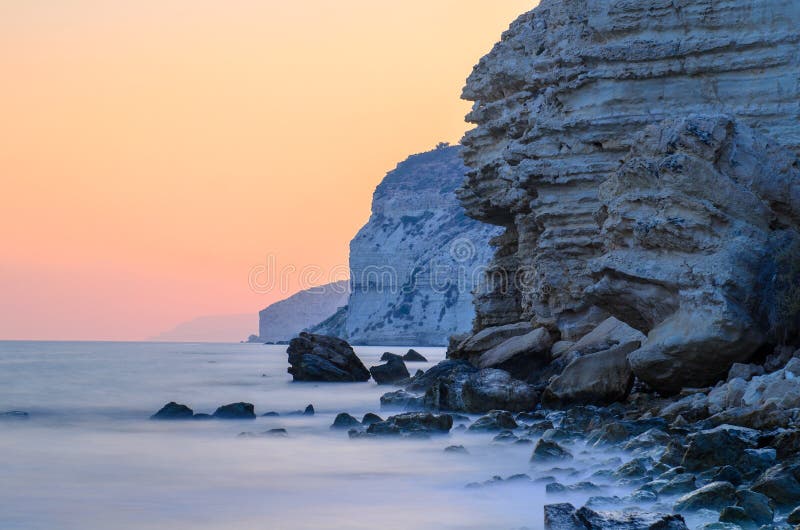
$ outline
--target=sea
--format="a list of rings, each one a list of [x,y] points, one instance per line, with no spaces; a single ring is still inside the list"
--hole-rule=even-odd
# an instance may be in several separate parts
[[[544,504],[566,500],[547,496],[543,474],[571,484],[623,455],[583,448],[573,462],[544,469],[530,467],[531,445],[494,442],[492,434],[474,434],[457,427],[447,436],[424,439],[350,439],[346,432],[330,429],[336,414],[345,411],[360,419],[368,411],[385,417],[396,412],[380,410],[379,396],[393,388],[374,384],[293,383],[287,371],[286,346],[249,344],[91,342],[0,342],[0,413],[17,410],[29,413],[27,419],[10,417],[0,420],[0,530],[146,530],[445,529],[542,529]],[[152,421],[149,417],[170,400],[185,404],[197,412],[211,413],[220,405],[241,401],[253,403],[259,418],[249,421]],[[368,367],[376,364],[384,350],[402,354],[408,348],[356,347],[356,352]],[[409,365],[410,370],[426,369],[444,358],[445,349],[414,347],[431,362]],[[480,485],[494,478],[523,474],[532,477]],[[570,500],[580,505],[597,492],[575,494]],[[287,429],[287,437],[261,436],[269,429]],[[463,444],[469,454],[445,453],[444,448]],[[316,412],[312,417],[296,414],[311,403]],[[273,410],[280,416],[260,416]]]

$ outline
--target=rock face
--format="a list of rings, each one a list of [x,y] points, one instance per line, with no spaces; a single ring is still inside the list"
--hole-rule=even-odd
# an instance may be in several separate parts
[[[345,280],[305,290],[295,294],[286,299],[273,304],[259,312],[259,340],[266,342],[288,341],[307,328],[315,325],[334,314],[338,309],[347,304],[350,290],[349,282]]]
[[[300,336],[292,339],[287,350],[290,366],[287,371],[293,376],[293,381],[346,382],[361,382],[370,380],[370,373],[366,368],[348,343],[338,338],[311,334],[303,332]]]
[[[373,378],[379,385],[386,384],[391,384],[411,377],[402,358],[398,357],[390,357],[385,364],[371,367],[369,371]]]
[[[466,169],[460,157],[461,148],[441,146],[433,151],[412,156],[387,174],[374,193],[371,218],[350,243],[350,269],[352,290],[344,318],[340,315],[337,322],[344,321],[344,329],[317,328],[318,332],[338,335],[354,344],[377,345],[422,345],[445,346],[450,335],[470,331],[474,315],[471,292],[478,268],[487,265],[491,254],[488,240],[499,232],[496,228],[468,219],[455,196],[455,191],[464,181]]]
[[[463,97],[476,103],[467,119],[478,126],[464,137],[464,158],[471,171],[459,195],[470,217],[506,228],[491,265],[492,278],[476,296],[476,330],[523,321],[546,327],[574,341],[610,314],[648,335],[647,343],[629,359],[636,375],[661,391],[707,384],[724,376],[732,363],[745,361],[760,345],[793,336],[798,295],[790,286],[796,278],[797,229],[800,210],[800,184],[795,154],[800,146],[800,54],[800,4],[779,0],[673,3],[654,0],[635,2],[620,0],[543,0],[536,9],[520,17],[470,75]]]

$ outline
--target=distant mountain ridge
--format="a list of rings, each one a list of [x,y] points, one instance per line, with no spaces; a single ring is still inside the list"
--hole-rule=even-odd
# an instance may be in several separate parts
[[[201,316],[180,324],[170,330],[149,338],[148,340],[170,342],[238,342],[246,338],[254,332],[257,323],[254,314],[234,314],[232,315],[217,315]]]
[[[344,280],[301,291],[283,300],[271,305],[259,312],[259,339],[264,342],[287,341],[294,337],[301,331],[326,319],[336,312],[339,308],[347,304],[350,290],[349,280]]]

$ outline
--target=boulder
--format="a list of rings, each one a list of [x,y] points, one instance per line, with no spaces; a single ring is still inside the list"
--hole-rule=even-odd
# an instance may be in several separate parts
[[[737,491],[737,506],[742,508],[750,519],[758,526],[766,525],[773,522],[775,513],[770,500],[766,495],[746,489]]]
[[[330,428],[333,429],[349,429],[355,427],[360,427],[361,423],[357,419],[351,415],[347,413],[339,413],[335,418],[333,423]]]
[[[303,414],[305,416],[311,416],[315,415],[315,410],[312,404],[310,404],[304,409]]]
[[[466,360],[473,364],[477,365],[478,360],[483,353],[499,345],[509,339],[518,336],[530,333],[534,328],[530,322],[520,322],[498,326],[488,327],[469,337],[463,341],[452,351],[448,351],[447,356],[450,359],[461,359]]]
[[[398,359],[403,360],[403,356],[394,353],[388,352],[384,352],[381,357],[380,359],[382,362],[386,362],[390,360],[391,359]]]
[[[531,462],[545,462],[565,460],[571,460],[574,456],[568,451],[555,442],[541,439],[537,443],[530,458]]]
[[[373,378],[379,385],[392,384],[409,378],[410,374],[407,369],[404,362],[400,356],[395,357],[390,357],[385,364],[371,367],[369,371]]]
[[[763,375],[765,371],[763,366],[754,364],[734,363],[729,370],[727,380],[729,382],[735,379],[739,378],[747,381],[751,379],[755,376]]]
[[[718,512],[728,506],[736,505],[736,490],[734,486],[727,482],[713,482],[702,487],[679,498],[675,503],[674,510],[679,513],[683,513],[696,512],[700,510],[714,510]]]
[[[429,386],[424,399],[425,406],[432,409],[472,413],[482,413],[499,409],[519,412],[533,410],[538,402],[538,394],[534,387],[513,378],[504,370],[488,369],[477,372],[473,370],[459,370],[453,371],[437,379],[435,383]]]
[[[185,420],[193,418],[194,414],[192,409],[185,405],[174,402],[170,402],[165,405],[157,412],[150,417],[150,419],[157,420]]]
[[[646,335],[614,317],[609,317],[601,322],[588,333],[582,337],[567,350],[566,354],[572,357],[581,356],[616,348],[621,348],[631,352],[638,348],[645,340]]]
[[[634,381],[634,376],[627,358],[633,345],[616,347],[576,358],[565,369],[561,375],[555,377],[546,388],[542,400],[549,406],[564,406],[574,404],[608,404],[625,399],[631,391]]]
[[[412,412],[389,417],[387,420],[371,424],[367,430],[367,434],[384,435],[409,434],[446,434],[452,428],[453,422],[452,416],[446,414],[440,415],[435,415],[430,413]]]
[[[728,425],[723,425],[712,429],[702,431],[689,435],[687,448],[681,465],[690,470],[703,470],[719,466],[730,465],[737,467],[746,459],[746,450],[757,448],[760,433],[756,430]]]
[[[765,471],[753,484],[751,488],[754,491],[765,495],[781,506],[788,507],[793,507],[800,504],[800,463],[793,460],[776,465]]]
[[[357,356],[352,348],[346,341],[333,337],[302,332],[297,338],[291,340],[287,350],[290,367],[288,371],[295,381],[333,382],[363,382],[369,380],[370,373]]]
[[[423,399],[422,397],[403,390],[399,390],[382,394],[380,399],[381,409],[417,410],[424,408]]]
[[[550,360],[550,349],[553,343],[551,333],[546,328],[538,328],[533,331],[524,335],[515,336],[506,340],[481,354],[478,361],[478,368],[483,369],[495,368],[507,371],[516,379],[525,380],[534,372],[546,366]]]
[[[24,420],[29,419],[30,416],[28,412],[22,411],[14,410],[12,411],[8,411],[0,413],[0,420]]]
[[[384,421],[381,417],[373,413],[366,413],[361,420],[361,425],[368,426],[372,424]]]
[[[420,362],[424,363],[429,361],[421,354],[413,349],[409,349],[408,351],[402,358],[406,363],[413,362],[413,363]]]
[[[249,403],[239,402],[221,406],[215,410],[213,417],[216,419],[231,420],[243,420],[241,419],[251,420],[256,418],[256,414],[254,412],[254,406]]]
[[[411,383],[407,386],[408,390],[420,392],[425,392],[434,386],[438,384],[441,379],[448,378],[455,380],[462,379],[462,376],[471,374],[477,372],[477,369],[469,363],[463,360],[446,360],[437,364],[426,371],[420,377],[415,377]]]
[[[470,431],[500,431],[508,429],[516,429],[518,425],[511,414],[507,411],[495,410],[486,415],[479,418],[467,429]]]

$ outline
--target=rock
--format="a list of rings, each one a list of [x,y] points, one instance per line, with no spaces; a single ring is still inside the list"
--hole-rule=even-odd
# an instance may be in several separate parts
[[[264,433],[266,436],[273,437],[277,437],[281,438],[288,437],[288,433],[286,429],[284,428],[276,428],[268,430]]]
[[[452,416],[445,414],[439,416],[428,413],[412,412],[389,417],[386,421],[373,423],[368,428],[366,433],[380,435],[405,434],[416,434],[420,433],[429,434],[445,434],[451,430],[453,423]]]
[[[765,495],[781,506],[795,506],[800,503],[800,465],[795,461],[789,461],[774,466],[764,472],[753,484],[750,489],[754,491]]]
[[[544,518],[545,530],[580,530],[585,528],[583,522],[578,519],[576,508],[570,504],[564,503],[560,504],[546,505],[544,508]]]
[[[516,429],[518,425],[511,414],[507,411],[495,410],[486,415],[479,418],[469,427],[468,431],[499,431],[509,429]]]
[[[737,491],[737,505],[743,509],[749,518],[759,526],[772,523],[774,519],[774,510],[771,505],[770,499],[766,495],[745,489]]]
[[[482,413],[492,410],[507,410],[513,412],[521,412],[533,410],[538,403],[538,394],[534,387],[516,379],[503,370],[491,369],[486,369],[473,374],[465,380],[462,386],[462,393],[463,411],[470,413]]]
[[[513,443],[519,440],[519,437],[515,435],[512,431],[508,430],[504,430],[495,436],[492,441],[496,443]]]
[[[361,382],[369,380],[370,374],[352,348],[347,342],[337,338],[320,335],[315,335],[303,332],[299,337],[291,340],[287,351],[291,367],[287,370],[296,381],[339,382]]]
[[[574,404],[608,404],[626,399],[633,385],[634,377],[627,357],[630,350],[624,347],[616,347],[611,349],[579,357],[570,363],[561,375],[555,377],[547,387],[543,395],[543,401],[550,406],[564,406]]]
[[[631,352],[638,348],[645,340],[644,334],[614,317],[609,317],[601,322],[588,333],[581,338],[567,351],[567,355],[574,357],[587,355],[617,348]]]
[[[30,416],[28,412],[23,411],[13,410],[0,413],[0,421],[5,420],[22,420],[29,419]],[[162,419],[160,418],[152,418],[155,419]]]
[[[363,417],[361,424],[367,426],[380,422],[385,421],[381,417],[373,413],[366,413]]]
[[[429,361],[420,353],[413,349],[409,349],[407,353],[402,357],[406,363],[413,362],[420,362],[425,363]]]
[[[192,409],[185,405],[174,402],[170,402],[165,405],[157,412],[149,418],[153,420],[185,420],[193,418],[194,414]]]
[[[736,490],[732,484],[725,482],[713,482],[681,497],[676,502],[674,506],[675,511],[681,513],[695,512],[703,509],[719,511],[728,506],[735,505],[736,501]]]
[[[312,416],[315,414],[315,410],[312,404],[310,404],[303,410],[303,415],[308,416]]]
[[[657,491],[660,495],[683,495],[691,492],[697,489],[696,479],[695,475],[688,473],[684,473],[678,475],[673,478],[666,484],[658,488]]]
[[[759,281],[775,279],[770,240],[796,228],[797,198],[794,161],[800,139],[798,131],[800,86],[764,85],[755,79],[795,79],[800,61],[792,49],[800,31],[800,13],[794,4],[779,0],[725,3],[708,2],[677,11],[652,2],[566,2],[546,0],[518,19],[470,75],[462,97],[475,103],[467,119],[477,126],[464,137],[464,158],[471,171],[458,194],[469,216],[505,228],[490,268],[504,277],[525,279],[511,288],[502,282],[487,287],[476,301],[476,329],[523,320],[555,327],[565,336],[597,310],[612,315],[650,335],[644,351],[631,360],[635,373],[656,389],[675,393],[677,385],[704,386],[724,377],[733,362],[743,362],[767,339],[770,316],[784,322],[786,303],[772,294],[785,288],[761,288]],[[737,128],[694,127],[677,137],[664,131],[642,140],[641,131],[670,117],[680,119],[693,113],[722,113],[770,138],[748,144],[747,137],[729,141]],[[616,177],[622,159],[631,151],[615,184],[600,188]],[[724,87],[721,92],[707,89],[709,85]],[[716,362],[706,362],[711,351]]]
[[[778,433],[769,445],[776,449],[776,455],[778,459],[783,460],[788,459],[800,452],[800,430],[794,429]]]
[[[202,413],[197,413],[191,418],[194,420],[204,421],[214,419],[213,415]]]
[[[467,362],[462,360],[446,360],[439,363],[428,370],[421,376],[416,378],[408,385],[407,389],[413,391],[425,392],[439,383],[442,379],[459,380],[463,381],[468,375],[477,372],[476,368]]]
[[[369,371],[375,381],[380,385],[396,383],[409,378],[410,374],[407,369],[401,357],[391,357],[385,364],[371,367]]]
[[[215,410],[213,417],[216,419],[231,420],[243,420],[241,419],[251,420],[256,418],[254,411],[254,406],[249,403],[239,402],[221,406]]]
[[[281,415],[277,412],[275,411],[272,411],[262,414],[262,417],[278,417]]]
[[[681,515],[633,511],[621,512],[599,512],[586,507],[577,510],[570,504],[545,505],[545,530],[688,530],[684,520]]]
[[[516,379],[525,380],[536,371],[546,366],[550,360],[550,349],[552,345],[552,338],[549,332],[544,328],[539,328],[524,335],[515,336],[506,340],[481,354],[478,361],[478,368],[483,369],[496,368],[508,372]]]
[[[745,457],[745,450],[757,448],[759,432],[751,429],[727,425],[723,425],[713,429],[702,431],[692,434],[688,437],[688,446],[683,458],[681,465],[691,470],[703,470],[728,464],[736,466],[740,465]]]
[[[403,356],[389,352],[384,352],[381,357],[380,360],[384,362],[386,362],[390,360],[391,359],[396,359],[403,360]]]
[[[453,445],[446,447],[444,450],[445,453],[458,454],[469,454],[468,450],[462,445]]]
[[[742,379],[745,381],[749,381],[752,377],[762,375],[765,373],[763,366],[753,364],[735,363],[729,369],[727,381],[729,382],[735,379]]]
[[[742,474],[734,467],[729,465],[725,465],[717,470],[712,477],[712,482],[721,481],[729,482],[736,486],[740,485],[743,480]]]
[[[413,410],[424,408],[422,397],[403,390],[392,391],[381,396],[380,401],[381,405],[381,409],[390,409]]]
[[[794,525],[800,524],[800,507],[793,509],[792,511],[787,517],[787,523],[792,524],[796,524]]]
[[[463,359],[477,365],[479,359],[483,353],[493,348],[514,337],[530,334],[534,329],[530,322],[517,322],[500,326],[489,327],[471,336],[458,345],[454,351],[448,351],[447,355],[449,359]]]
[[[347,413],[339,413],[336,417],[332,425],[331,424],[331,429],[349,429],[355,427],[360,427],[361,425],[357,419],[351,415]]]
[[[536,445],[532,454],[531,459],[532,462],[543,462],[563,460],[569,460],[573,458],[572,454],[555,442],[545,440],[541,439]]]
[[[743,530],[757,530],[758,526],[748,514],[744,508],[737,506],[729,506],[724,508],[720,514],[719,521],[725,523],[729,523],[737,525],[737,528],[741,528]]]

